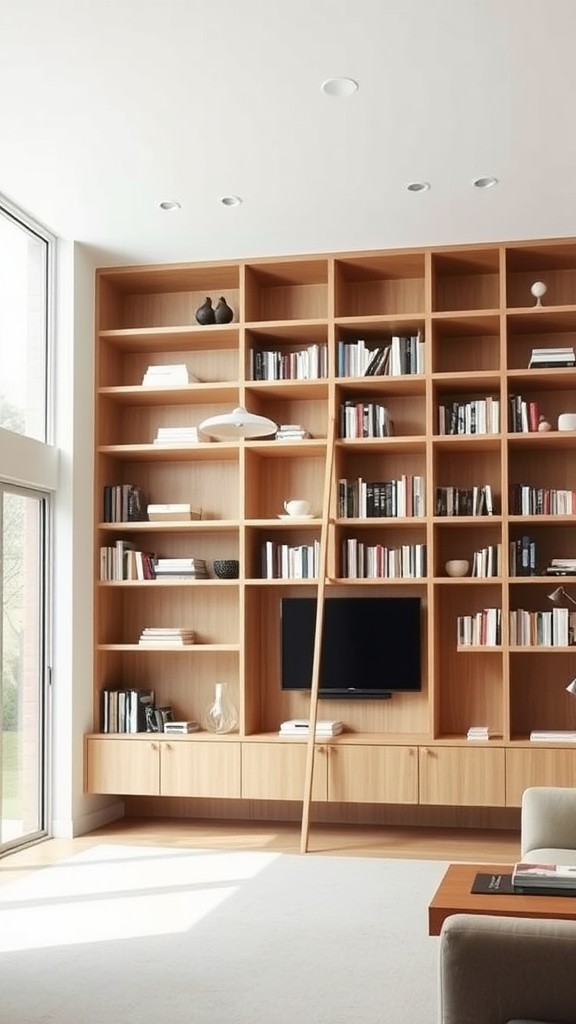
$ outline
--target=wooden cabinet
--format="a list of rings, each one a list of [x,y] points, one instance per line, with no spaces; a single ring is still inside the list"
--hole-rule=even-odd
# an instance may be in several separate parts
[[[328,797],[330,801],[396,804],[414,804],[418,802],[418,749],[412,746],[352,745],[337,744],[328,748]]]
[[[576,367],[529,366],[532,350],[574,346],[576,339],[576,239],[163,266],[107,268],[97,272],[95,495],[95,635],[93,733],[97,745],[105,690],[152,688],[158,706],[172,706],[175,719],[202,719],[217,680],[227,682],[239,711],[238,748],[233,756],[226,737],[207,743],[185,736],[158,768],[158,739],[115,736],[89,750],[88,789],[100,792],[179,792],[185,775],[200,778],[205,795],[300,799],[304,752],[275,738],[281,721],[309,715],[308,694],[280,690],[280,601],[287,596],[314,596],[316,584],[293,553],[320,540],[320,519],[292,522],[280,518],[286,497],[303,497],[320,513],[327,456],[334,464],[327,547],[327,596],[418,596],[422,603],[423,689],[379,701],[322,700],[320,717],[341,718],[358,742],[332,744],[318,759],[314,799],[515,807],[520,790],[535,778],[566,778],[562,750],[545,771],[537,766],[545,752],[520,749],[533,729],[570,730],[576,713],[564,686],[576,673],[576,645],[539,642],[554,582],[547,571],[553,558],[576,558],[576,433],[557,430],[559,413],[576,410]],[[306,436],[213,442],[202,435],[193,443],[158,442],[158,431],[193,426],[239,404],[282,425],[300,424]],[[100,549],[124,543],[159,557],[204,560],[208,572],[200,578],[100,579]],[[202,509],[198,520],[110,519],[102,513],[104,489],[136,486],[147,504],[189,503]],[[146,626],[193,628],[195,644],[176,648],[138,644]],[[225,296],[235,315],[231,324],[200,326],[193,315],[207,296]],[[367,485],[399,485],[412,494],[408,504],[368,507]],[[494,746],[465,747],[466,730],[475,725],[489,726]],[[224,581],[214,574],[215,559],[237,559],[239,578]],[[448,576],[446,562],[465,558],[472,569],[462,579]],[[544,307],[536,307],[529,287],[537,279],[548,284]],[[341,505],[344,488],[364,494],[364,506]],[[242,744],[242,790],[236,767],[210,761],[239,755]],[[162,378],[168,366],[185,366],[186,378]],[[364,372],[376,357],[387,369],[382,375]],[[514,628],[518,621],[529,622],[528,644]],[[326,449],[331,421],[337,426],[333,452]],[[542,415],[553,427],[545,433],[534,428]],[[143,382],[149,367],[157,367],[153,384]],[[464,637],[466,623],[475,625],[472,642]]]
[[[266,742],[242,743],[242,797],[249,799],[290,800],[303,800],[307,751],[305,742],[292,743],[284,739],[280,742]],[[326,745],[319,745],[315,750],[312,800],[324,801],[327,799],[327,777],[328,749]]]
[[[117,793],[123,795],[151,795],[193,797],[240,797],[240,743],[187,742],[177,739],[131,739],[87,737],[86,750],[86,788],[89,793]]]
[[[576,750],[567,748],[555,749],[547,747],[538,749],[514,748],[506,751],[506,804],[511,807],[520,806],[523,790],[530,786],[545,786],[576,787]]]
[[[505,749],[484,747],[480,748],[426,746],[420,749],[419,762],[419,798],[422,805],[452,805],[495,807],[505,806]]]

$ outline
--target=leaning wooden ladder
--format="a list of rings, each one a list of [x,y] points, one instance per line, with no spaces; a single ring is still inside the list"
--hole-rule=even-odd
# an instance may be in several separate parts
[[[327,560],[329,515],[335,450],[335,421],[333,416],[329,422],[326,453],[318,573],[317,597],[312,668],[309,721],[309,731],[307,741],[307,750],[301,831],[300,853],[306,853],[308,849],[308,842],[315,752],[316,748],[316,732],[320,668],[322,649],[322,633],[324,617],[324,605],[327,570]]]

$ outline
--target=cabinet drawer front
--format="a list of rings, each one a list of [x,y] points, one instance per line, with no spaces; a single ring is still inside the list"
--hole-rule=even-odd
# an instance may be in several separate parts
[[[416,748],[406,747],[359,745],[335,746],[328,749],[329,800],[336,802],[396,803],[418,803],[418,761]]]
[[[425,747],[420,749],[420,803],[432,805],[493,806],[505,806],[504,774],[505,770],[505,753],[503,749],[485,749]]]
[[[515,749],[506,751],[506,806],[520,806],[524,789],[533,786],[549,786],[572,787],[576,786],[576,750],[566,749],[559,750],[549,749]]]
[[[159,795],[159,743],[153,740],[97,739],[88,739],[87,746],[86,791],[92,793],[112,793],[122,795]]]
[[[240,743],[184,741],[162,743],[160,795],[171,796],[219,798],[235,798],[240,796]]]
[[[305,742],[291,743],[280,739],[277,743],[242,743],[242,798],[255,799],[302,800],[304,795],[307,750]],[[315,751],[312,799],[322,801],[327,800],[327,767],[326,746],[317,746]]]

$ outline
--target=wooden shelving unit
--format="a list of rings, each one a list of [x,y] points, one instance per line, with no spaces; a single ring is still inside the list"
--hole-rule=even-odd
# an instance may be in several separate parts
[[[281,720],[309,716],[306,694],[281,692],[279,678],[279,603],[283,596],[313,593],[314,580],[261,579],[264,542],[309,543],[320,536],[320,520],[296,524],[278,520],[285,497],[306,497],[320,513],[329,421],[346,401],[384,404],[395,424],[393,437],[336,439],[327,558],[326,595],[415,594],[423,599],[423,689],[385,701],[321,701],[321,717],[344,719],[348,731],[317,751],[312,799],[334,803],[417,804],[430,806],[519,807],[522,789],[531,784],[573,785],[576,774],[576,748],[529,742],[530,730],[574,729],[576,704],[564,688],[576,672],[576,648],[518,648],[509,643],[509,614],[512,609],[547,610],[553,582],[543,572],[551,557],[576,556],[576,515],[513,515],[509,495],[516,484],[576,491],[576,433],[509,433],[508,400],[516,393],[537,404],[554,426],[561,411],[576,411],[576,369],[527,369],[532,347],[576,344],[576,239],[184,265],[103,269],[97,273],[94,731],[86,739],[86,787],[88,792],[283,801],[302,799],[306,749],[276,736]],[[218,738],[203,732],[184,737],[100,735],[101,692],[112,687],[154,687],[158,704],[170,704],[177,717],[201,719],[218,679],[229,683],[240,712],[239,733]],[[123,538],[159,555],[239,559],[238,580],[99,582],[99,547]],[[303,422],[312,438],[298,442],[266,440],[201,443],[170,448],[152,444],[158,426],[189,426],[240,404],[280,423]],[[424,517],[344,518],[338,515],[338,479],[395,479],[402,474],[421,475],[425,484]],[[425,341],[425,370],[412,376],[338,377],[338,343],[363,340],[372,350],[396,335],[419,334]],[[427,574],[419,578],[349,579],[343,573],[342,548],[353,537],[369,545],[426,545]],[[202,507],[202,520],[188,523],[102,523],[103,486],[127,482],[140,486],[150,502],[191,502]],[[293,353],[315,345],[326,347],[328,374],[320,380],[253,380],[250,370],[257,352]],[[489,434],[440,435],[438,405],[489,397],[500,402],[500,430]],[[493,493],[493,515],[438,516],[435,489],[489,484]],[[489,607],[502,611],[502,642],[495,648],[457,647],[457,618]],[[499,543],[503,565],[499,577],[449,579],[444,562]],[[139,631],[149,624],[191,626],[197,633],[198,645],[175,651],[137,649]],[[197,380],[185,386],[141,387],[149,363],[187,363]],[[527,534],[536,541],[538,574],[528,578],[509,574],[509,544]],[[206,296],[225,296],[235,315],[231,325],[199,327],[193,315]],[[468,727],[488,724],[495,737],[485,744],[466,741]],[[544,308],[535,308],[529,286],[537,279],[548,285]]]

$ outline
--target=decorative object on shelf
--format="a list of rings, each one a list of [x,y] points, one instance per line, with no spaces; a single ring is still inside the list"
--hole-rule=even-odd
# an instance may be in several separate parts
[[[563,586],[560,586],[547,595],[549,600],[556,606],[565,607],[568,602],[576,607],[576,600],[570,596]]]
[[[453,560],[448,560],[445,564],[445,569],[448,576],[455,578],[464,577],[468,574],[470,565],[469,561],[464,559],[455,559]]]
[[[205,723],[207,730],[213,733],[222,734],[234,731],[238,726],[239,716],[236,708],[229,696],[227,683],[217,682],[215,686],[214,697],[205,714]]]
[[[542,414],[539,418],[538,427],[538,432],[548,432],[552,430],[552,426],[549,421]]]
[[[210,297],[206,297],[205,302],[195,311],[195,317],[198,323],[203,326],[210,325],[216,323],[216,316],[212,304],[212,300]]]
[[[576,431],[576,413],[563,413],[558,416],[558,431]]]
[[[236,559],[216,559],[213,563],[214,572],[217,577],[221,579],[235,579],[239,577],[239,561]]]
[[[283,502],[283,507],[286,513],[291,516],[298,517],[308,516],[310,512],[310,504],[307,500],[301,499],[290,499]]]
[[[542,302],[541,300],[548,290],[547,286],[544,282],[538,281],[532,285],[530,289],[531,293],[536,299],[535,307],[542,307]]]
[[[230,323],[233,319],[234,314],[232,309],[227,303],[224,297],[221,295],[214,311],[215,317],[215,322],[218,324],[225,324]]]
[[[221,414],[208,418],[200,423],[198,427],[200,431],[217,440],[228,440],[240,438],[255,438],[268,436],[276,433],[278,424],[267,417],[248,412],[244,407],[237,407],[231,413]]]
[[[575,678],[570,681],[570,682],[566,687],[566,691],[570,694],[574,696],[576,696],[576,678]]]

